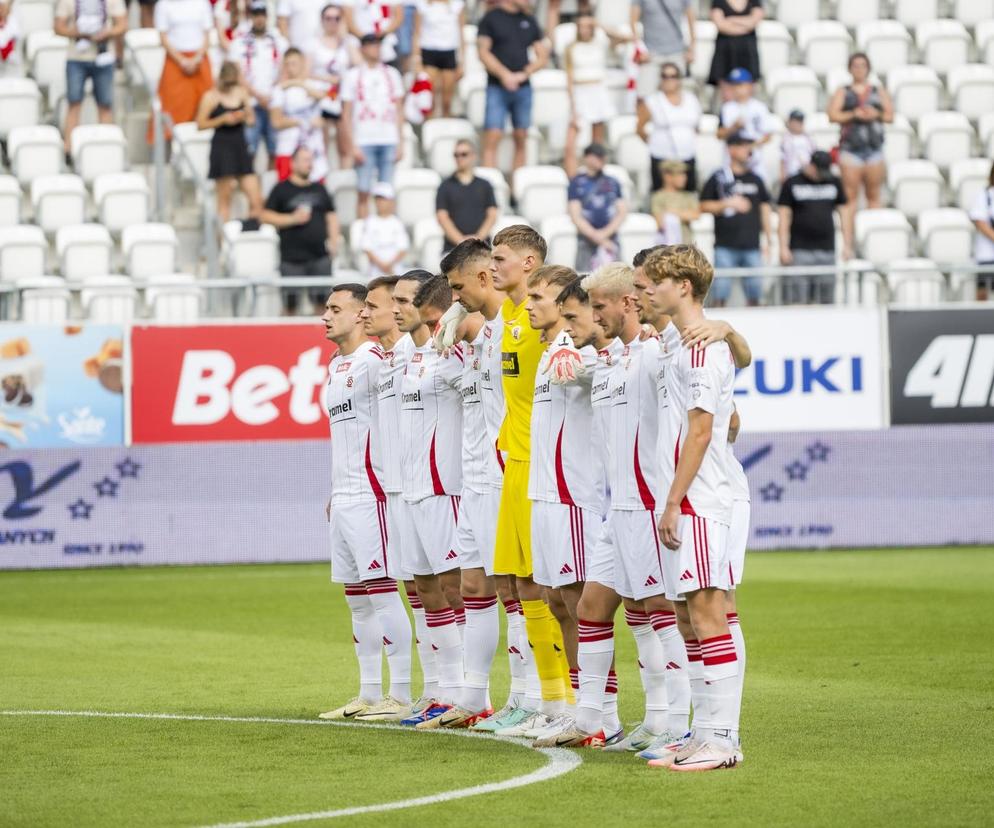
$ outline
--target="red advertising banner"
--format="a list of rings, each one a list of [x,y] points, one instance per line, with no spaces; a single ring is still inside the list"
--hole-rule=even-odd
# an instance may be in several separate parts
[[[324,326],[308,324],[250,324],[242,325],[207,325],[172,327],[133,327],[132,332],[132,443],[149,443],[328,438],[328,429],[322,394],[334,345],[324,339]]]

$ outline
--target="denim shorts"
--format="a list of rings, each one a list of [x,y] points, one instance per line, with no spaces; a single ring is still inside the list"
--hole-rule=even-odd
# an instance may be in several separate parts
[[[113,105],[114,63],[98,66],[94,61],[82,61],[68,60],[66,64],[67,90],[67,99],[70,104],[78,104],[83,101],[86,81],[88,78],[92,80],[93,94],[99,108],[111,109]]]
[[[400,27],[397,31],[397,40],[396,51],[399,56],[406,56],[412,53],[413,45],[413,35],[417,10],[415,5],[405,4],[403,10],[403,21]]]
[[[489,83],[486,90],[486,96],[484,130],[505,130],[507,117],[510,115],[513,128],[517,130],[526,130],[530,128],[532,120],[532,89],[530,84],[526,84],[515,91],[509,91],[499,84]]]
[[[361,149],[365,157],[365,162],[356,168],[357,182],[357,191],[361,193],[367,193],[371,191],[374,180],[374,174],[377,181],[390,183],[392,184],[397,147],[393,144],[386,145],[362,145]]]
[[[250,156],[255,157],[261,140],[264,140],[269,159],[275,158],[276,140],[276,131],[272,125],[268,109],[257,104],[254,106],[255,120],[254,124],[245,126],[245,136]]]
[[[841,164],[858,167],[875,165],[885,162],[884,154],[882,149],[867,148],[857,151],[842,149],[840,150],[839,159]]]
[[[714,250],[714,265],[716,269],[729,268],[759,268],[763,266],[761,249],[740,249],[716,246]],[[762,295],[762,278],[757,276],[746,276],[744,277],[715,277],[710,293],[711,298],[717,301],[727,301],[731,293],[733,281],[739,281],[746,297],[749,301],[758,302]]]

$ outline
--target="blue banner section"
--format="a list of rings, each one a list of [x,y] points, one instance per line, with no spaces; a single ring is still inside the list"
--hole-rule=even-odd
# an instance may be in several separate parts
[[[0,324],[0,448],[48,448],[78,446],[111,446],[124,444],[124,411],[123,384],[124,330],[120,327],[107,325],[59,326]]]

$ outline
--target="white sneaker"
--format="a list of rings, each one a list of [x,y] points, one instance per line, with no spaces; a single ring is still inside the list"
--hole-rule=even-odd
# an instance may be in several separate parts
[[[496,730],[494,735],[505,737],[522,737],[529,731],[535,729],[542,728],[549,724],[550,718],[546,715],[539,712],[534,712],[519,722],[518,724]]]
[[[551,718],[546,726],[539,728],[535,728],[524,734],[525,738],[536,739],[541,739],[551,735],[555,735],[576,724],[574,717],[566,713],[564,713],[552,718]]]
[[[737,763],[735,748],[731,747],[718,745],[708,740],[697,744],[693,750],[685,750],[680,752],[668,767],[671,771],[685,772],[702,771],[734,768]]]

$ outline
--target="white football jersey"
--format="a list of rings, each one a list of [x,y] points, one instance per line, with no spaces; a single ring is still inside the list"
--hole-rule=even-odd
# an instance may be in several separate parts
[[[660,335],[660,357],[658,363],[656,383],[659,408],[659,418],[657,438],[657,456],[660,473],[660,493],[664,499],[674,475],[673,448],[680,424],[681,414],[680,410],[672,405],[667,384],[668,373],[675,357],[683,347],[679,332],[671,321]]]
[[[462,456],[461,451],[462,417],[461,387],[463,362],[462,346],[456,344],[445,358],[437,353],[430,338],[425,345],[413,350],[402,378],[400,434],[402,447],[403,481],[403,498],[409,502],[418,502],[430,496],[459,495],[462,488]]]
[[[612,373],[609,387],[610,401],[610,421],[608,478],[611,494],[611,510],[656,510],[658,497],[657,443],[658,411],[656,383],[661,347],[657,338],[641,341],[636,337],[632,342],[624,346]]]
[[[553,384],[547,371],[553,354],[561,348],[574,348],[572,338],[563,330],[550,344],[540,359],[536,376],[531,418],[530,462],[528,495],[531,500],[565,504],[599,512],[603,504],[603,485],[596,463],[592,463],[590,441],[593,430],[593,412],[591,402],[591,385],[598,352],[591,346],[579,349],[586,371],[576,382],[563,385]]]
[[[462,436],[462,462],[463,488],[483,494],[493,491],[491,465],[497,465],[494,447],[490,439],[484,412],[481,386],[485,333],[485,324],[474,340],[463,345],[462,402],[463,429]]]
[[[402,454],[400,442],[400,388],[405,368],[415,346],[409,334],[404,333],[392,349],[384,353],[383,365],[380,370],[377,388],[378,398],[378,441],[380,445],[383,467],[383,488],[386,493],[400,493],[402,489]]]
[[[713,415],[712,437],[699,469],[681,505],[681,513],[708,518],[727,525],[731,523],[732,493],[727,466],[727,435],[733,408],[732,396],[735,370],[732,356],[726,342],[718,342],[705,347],[681,348],[667,372],[668,389],[671,403],[680,414],[680,423],[672,449],[675,469],[689,429],[689,412],[697,408]],[[668,488],[672,480],[671,476],[664,484]]]
[[[499,435],[506,412],[502,375],[502,339],[504,326],[502,313],[500,309],[495,318],[484,323],[483,329],[484,337],[481,364],[481,395],[488,439],[492,449],[493,460],[489,467],[491,488],[500,489],[503,484],[503,455],[497,447]]]
[[[615,338],[606,348],[598,351],[598,357],[593,374],[591,390],[591,402],[593,413],[593,428],[592,432],[601,481],[602,497],[601,514],[605,517],[610,507],[610,488],[608,482],[607,471],[610,453],[608,443],[610,431],[610,381],[611,373],[624,347],[619,338]]]
[[[329,365],[329,376],[326,388],[326,403],[329,416],[332,450],[332,506],[339,506],[371,500],[386,500],[382,484],[381,452],[378,440],[374,439],[374,425],[377,420],[377,387],[378,375],[383,362],[383,353],[375,343],[365,342],[347,357],[336,353]]]
[[[741,464],[735,455],[733,448],[733,444],[727,443],[727,469],[732,490],[732,496],[734,501],[750,502],[750,493],[748,479]]]

